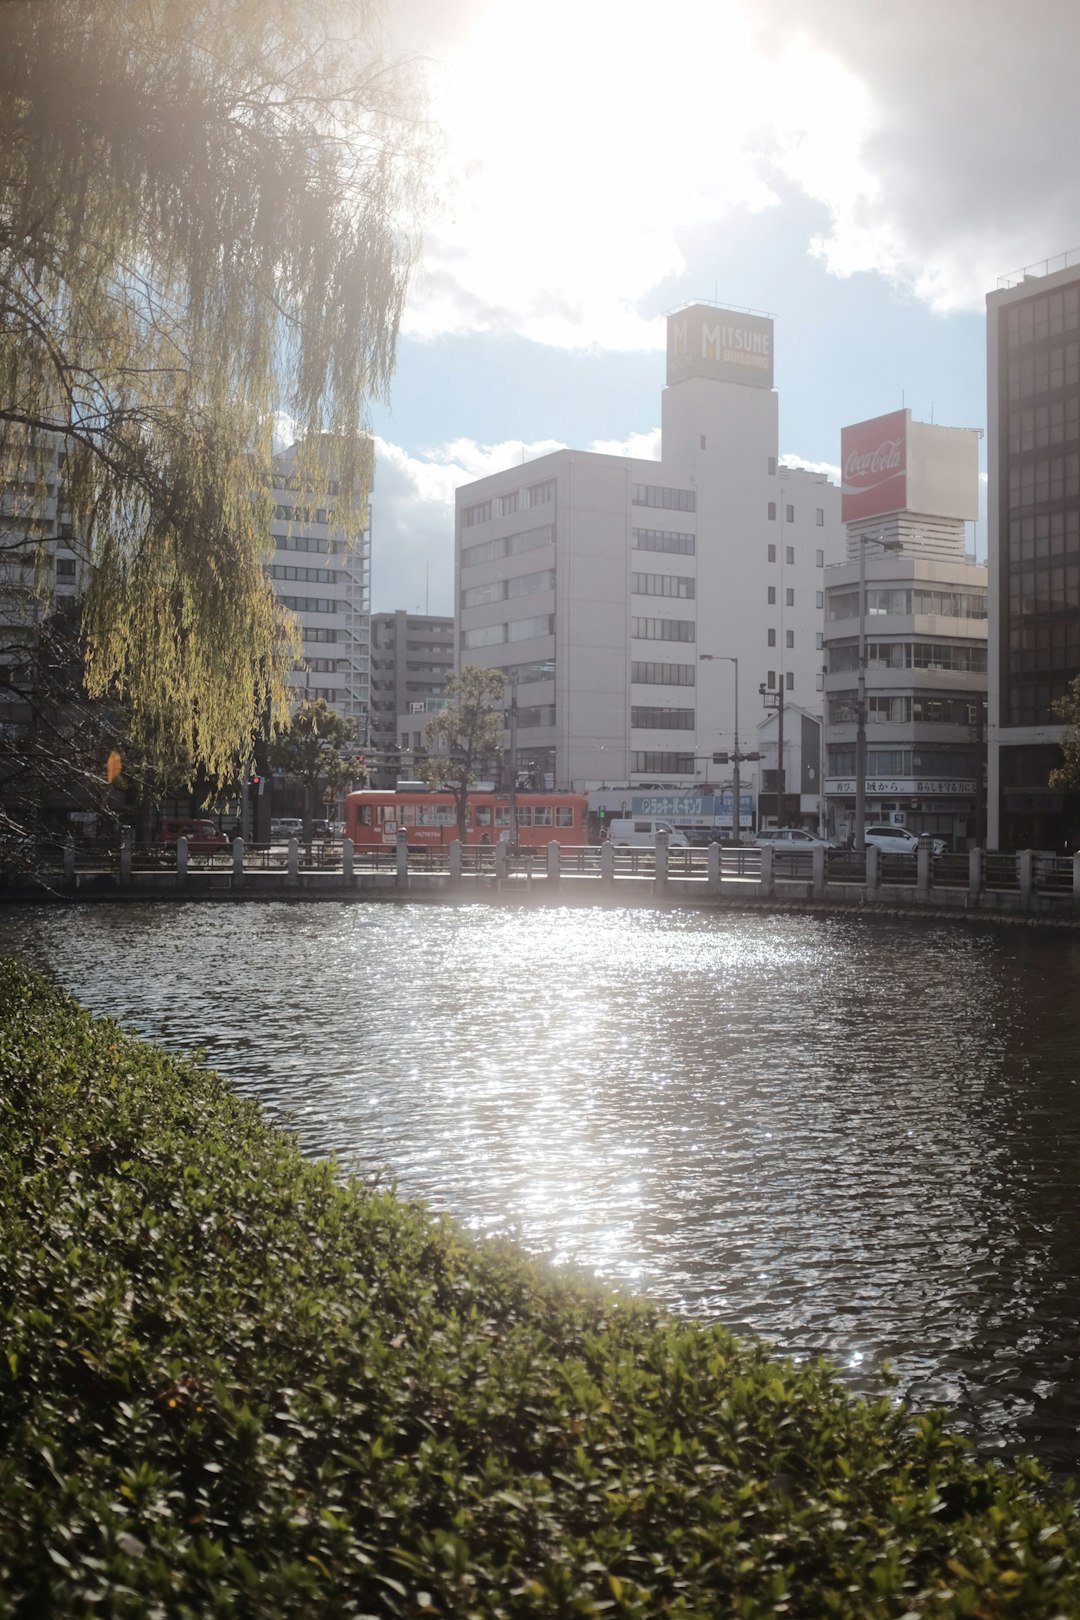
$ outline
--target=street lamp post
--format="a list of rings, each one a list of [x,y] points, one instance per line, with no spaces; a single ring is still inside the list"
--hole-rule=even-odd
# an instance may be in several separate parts
[[[734,751],[731,756],[731,762],[733,766],[733,835],[736,843],[741,843],[741,793],[740,766],[743,761],[756,759],[760,757],[757,753],[744,754],[740,751],[739,732],[739,697],[738,658],[731,655],[719,655],[701,654],[698,661],[725,661],[733,663],[734,673]]]
[[[853,846],[857,853],[863,851],[865,843],[866,799],[866,755],[867,749],[866,726],[866,673],[867,663],[866,640],[866,601],[865,548],[868,541],[880,545],[884,552],[898,552],[903,549],[901,541],[859,534],[859,620],[856,755],[856,795]]]

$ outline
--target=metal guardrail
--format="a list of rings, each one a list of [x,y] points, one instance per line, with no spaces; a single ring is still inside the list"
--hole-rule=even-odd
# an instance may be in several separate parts
[[[158,894],[186,884],[191,893],[210,883],[217,892],[249,877],[261,883],[292,880],[311,885],[324,877],[331,889],[368,876],[381,884],[430,878],[437,886],[452,881],[533,885],[554,879],[600,886],[605,880],[637,880],[638,890],[667,888],[680,898],[713,897],[720,891],[753,897],[935,903],[952,907],[1080,911],[1080,859],[1043,854],[979,854],[946,854],[927,860],[921,888],[916,856],[878,852],[876,885],[864,854],[842,849],[819,852],[823,869],[816,882],[814,852],[770,847],[768,851],[750,846],[680,847],[669,849],[659,868],[655,849],[603,846],[557,846],[557,859],[548,847],[465,846],[455,851],[425,847],[404,852],[393,846],[348,852],[341,842],[317,842],[189,850],[183,871],[176,846],[41,846],[31,859],[0,869],[0,885],[40,885],[52,892],[115,884]]]

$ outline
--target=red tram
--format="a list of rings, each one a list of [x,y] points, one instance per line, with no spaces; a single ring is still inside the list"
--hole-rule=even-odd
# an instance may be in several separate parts
[[[452,793],[433,789],[378,790],[365,788],[348,794],[345,801],[345,835],[358,850],[395,846],[399,829],[406,830],[409,848],[445,848],[458,837],[455,801]],[[588,800],[582,793],[518,791],[516,795],[516,839],[511,826],[511,803],[509,794],[478,790],[470,792],[467,799],[465,841],[469,845],[495,844],[505,837],[521,846],[546,847],[550,842],[578,846],[586,844]]]

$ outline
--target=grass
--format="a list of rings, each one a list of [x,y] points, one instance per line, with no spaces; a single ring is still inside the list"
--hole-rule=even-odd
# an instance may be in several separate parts
[[[9,960],[0,967],[0,1617],[42,1617],[533,1616],[1047,1616],[1080,1614],[1080,1536],[1071,1495],[1054,1495],[1034,1464],[1008,1471],[971,1458],[939,1414],[915,1417],[891,1402],[852,1399],[827,1367],[774,1361],[761,1347],[544,1271],[506,1246],[478,1245],[426,1211],[304,1160],[293,1142],[218,1077],[92,1018],[46,981]]]

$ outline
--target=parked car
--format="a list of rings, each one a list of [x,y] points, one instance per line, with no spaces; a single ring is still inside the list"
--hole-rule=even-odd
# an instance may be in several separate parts
[[[176,844],[182,836],[187,840],[189,853],[202,854],[230,846],[228,837],[212,820],[203,818],[173,818],[162,818],[159,830],[160,843],[169,845]]]
[[[275,840],[284,840],[301,837],[303,832],[303,818],[287,816],[271,819],[271,838]]]
[[[831,848],[836,847],[831,841],[802,828],[777,828],[760,830],[754,840],[755,847],[770,847],[784,849],[801,849],[811,850],[815,847]]]
[[[915,854],[920,846],[920,837],[904,826],[888,824],[873,824],[865,827],[864,832],[865,844],[874,846],[886,852],[905,854]],[[944,853],[946,848],[945,840],[933,838],[931,842],[932,853],[936,856]]]

